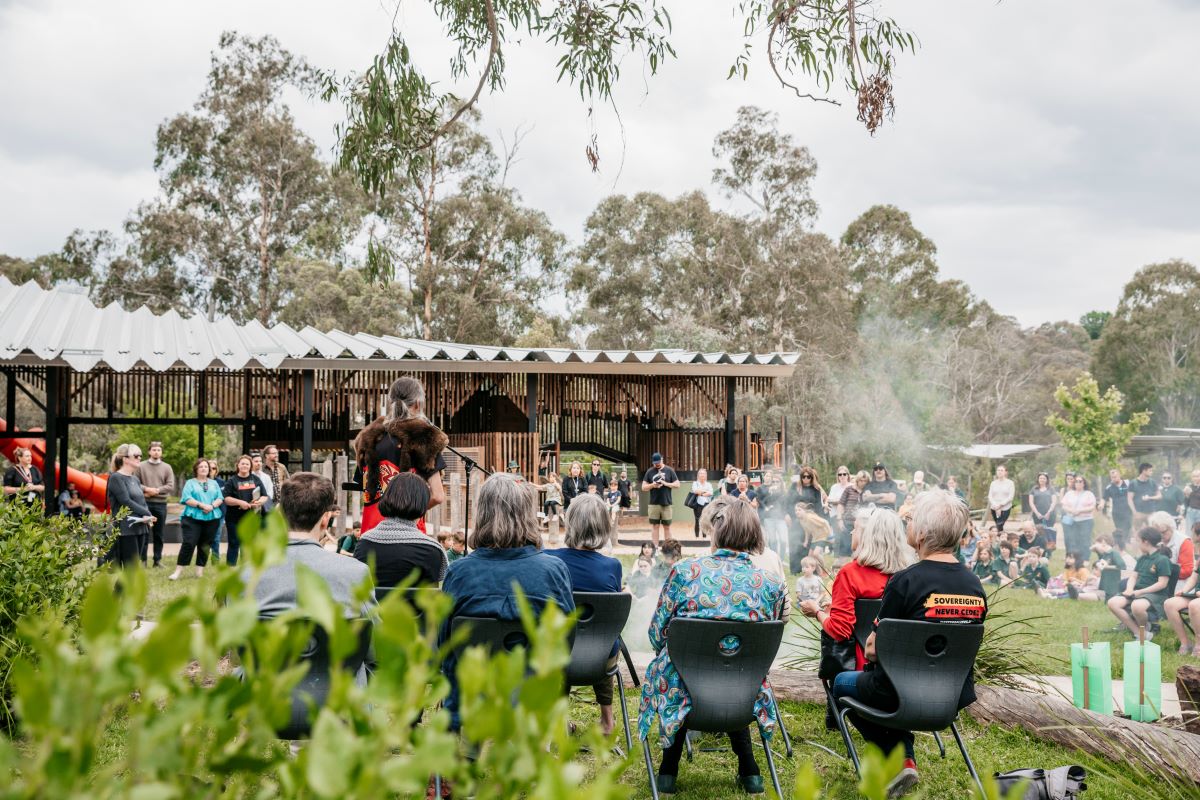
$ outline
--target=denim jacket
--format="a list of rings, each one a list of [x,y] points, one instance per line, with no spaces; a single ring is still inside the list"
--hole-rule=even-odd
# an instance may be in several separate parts
[[[565,614],[574,610],[571,577],[564,562],[531,546],[509,549],[480,548],[450,564],[441,590],[455,598],[451,615],[442,626],[438,642],[443,643],[449,638],[450,625],[454,617],[463,616],[516,620],[520,616],[512,583],[519,584],[535,613],[540,614],[547,601],[554,601]],[[444,704],[451,715],[451,728],[457,730],[460,722],[458,714],[458,689],[456,675],[457,653],[450,653],[443,662],[442,670],[450,682],[450,692]]]

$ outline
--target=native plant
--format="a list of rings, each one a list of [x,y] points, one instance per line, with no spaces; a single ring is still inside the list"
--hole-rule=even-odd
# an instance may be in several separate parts
[[[449,732],[447,713],[433,708],[448,690],[438,665],[446,650],[437,641],[438,625],[449,614],[450,598],[438,595],[421,601],[419,613],[396,591],[379,606],[373,632],[375,670],[365,686],[345,672],[334,672],[326,706],[314,715],[311,738],[294,753],[274,733],[289,717],[291,691],[307,669],[297,658],[313,624],[327,630],[335,659],[354,650],[363,621],[347,620],[317,573],[297,569],[299,609],[275,620],[259,621],[253,590],[265,567],[282,559],[287,533],[277,514],[259,530],[247,530],[242,548],[249,577],[223,567],[216,584],[219,601],[199,588],[170,602],[147,633],[129,636],[148,589],[143,570],[96,579],[83,598],[76,639],[61,609],[23,619],[20,635],[28,650],[13,667],[14,704],[23,729],[20,743],[0,737],[0,798],[66,797],[421,797],[434,772],[453,783],[456,794],[481,798],[570,798],[600,800],[625,796],[617,784],[626,762],[605,754],[594,759],[590,781],[576,758],[585,743],[596,753],[607,753],[598,732],[568,736],[561,670],[567,658],[566,635],[573,621],[552,607],[536,622],[526,605],[524,619],[530,642],[528,662],[520,652],[494,656],[468,648],[459,665],[464,725],[461,737]],[[230,658],[241,658],[241,674],[229,668]]]
[[[17,634],[22,618],[53,614],[67,625],[72,624],[78,614],[79,602],[95,574],[91,561],[107,548],[109,535],[107,526],[76,523],[62,516],[46,517],[41,505],[31,506],[17,502],[0,502],[0,731],[14,729],[15,721],[11,701],[13,667],[15,662],[30,658],[34,651],[30,643]]]
[[[1124,395],[1112,385],[1102,395],[1097,380],[1085,372],[1076,382],[1072,390],[1061,384],[1053,395],[1063,410],[1062,414],[1051,414],[1046,419],[1046,425],[1057,433],[1068,452],[1069,466],[1093,475],[1115,466],[1132,438],[1150,421],[1150,414],[1143,411],[1130,413],[1126,422],[1119,421],[1126,401]]]

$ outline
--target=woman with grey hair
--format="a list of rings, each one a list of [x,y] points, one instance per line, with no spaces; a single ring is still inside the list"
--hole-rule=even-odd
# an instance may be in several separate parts
[[[900,619],[949,624],[982,624],[987,612],[987,598],[979,579],[957,560],[956,549],[969,523],[969,513],[965,502],[944,490],[928,490],[915,498],[907,536],[922,560],[890,576],[885,587],[877,620]],[[876,669],[875,632],[866,640],[865,656],[868,663],[863,671],[843,672],[834,679],[833,692],[835,697],[851,697],[882,711],[896,710],[899,702],[895,689],[883,671]],[[902,769],[888,785],[888,797],[896,797],[908,791],[919,780],[914,755],[914,738],[911,732],[894,730],[870,723],[851,713],[849,717],[867,741],[876,745],[886,754],[898,746],[904,746],[905,758]],[[965,680],[960,693],[958,708],[963,708],[975,701],[973,671]]]
[[[535,614],[540,614],[547,603],[555,603],[565,614],[574,610],[571,578],[565,562],[541,551],[541,541],[536,514],[536,493],[518,474],[495,473],[483,483],[475,502],[475,528],[469,534],[470,554],[449,564],[441,590],[453,598],[452,611],[440,630],[439,645],[448,641],[453,619],[458,616],[518,620],[520,615],[512,584],[518,583]],[[444,706],[450,713],[452,731],[460,727],[456,673],[457,654],[452,652],[443,661],[442,670],[451,685]]]
[[[566,514],[565,548],[546,551],[548,555],[561,559],[567,567],[574,592],[592,592],[609,593],[622,591],[622,566],[620,561],[599,552],[608,542],[611,525],[606,504],[597,494],[578,495]],[[608,736],[614,728],[613,703],[614,693],[612,677],[592,687],[600,710],[600,724],[603,735]],[[616,666],[618,655],[618,644],[614,641],[608,665],[610,669]]]

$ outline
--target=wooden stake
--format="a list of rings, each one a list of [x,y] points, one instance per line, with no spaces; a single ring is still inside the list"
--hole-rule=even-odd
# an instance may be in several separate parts
[[[1087,661],[1087,652],[1089,648],[1089,640],[1088,629],[1085,625],[1082,629],[1082,648],[1084,652],[1084,660],[1082,668],[1083,692],[1083,708],[1090,711],[1089,673],[1089,669]]]
[[[1141,708],[1145,703],[1145,670],[1144,659],[1145,627],[1139,627],[1139,711],[1138,716],[1141,717]]]

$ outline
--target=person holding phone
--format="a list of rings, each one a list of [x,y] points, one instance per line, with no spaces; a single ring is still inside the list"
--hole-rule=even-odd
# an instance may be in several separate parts
[[[120,517],[118,535],[104,561],[115,561],[122,568],[141,563],[141,539],[148,534],[148,523],[153,523],[155,519],[146,502],[141,483],[136,474],[142,455],[140,448],[135,444],[122,444],[117,448],[112,461],[112,471],[108,478],[105,498],[113,518]]]
[[[673,516],[673,503],[671,489],[680,487],[680,481],[674,470],[665,464],[661,453],[657,452],[652,454],[652,464],[643,477],[642,490],[650,492],[650,503],[648,509],[648,515],[651,526],[651,540],[657,549],[662,533],[668,533]]]

